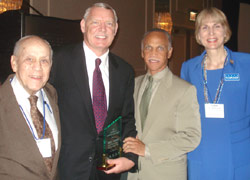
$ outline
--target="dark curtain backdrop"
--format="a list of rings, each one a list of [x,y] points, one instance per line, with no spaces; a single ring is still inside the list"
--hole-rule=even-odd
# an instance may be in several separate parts
[[[226,46],[230,48],[231,50],[236,51],[238,50],[238,31],[239,13],[240,3],[246,3],[250,4],[250,0],[223,0],[222,7],[222,11],[224,12],[228,19],[230,27],[232,31],[232,35],[230,40],[226,44]]]

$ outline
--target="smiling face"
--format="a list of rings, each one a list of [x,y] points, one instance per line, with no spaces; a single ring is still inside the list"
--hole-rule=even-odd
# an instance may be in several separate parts
[[[52,63],[51,58],[51,52],[49,46],[42,40],[36,37],[32,37],[32,38],[25,39],[20,45],[19,49],[17,54],[11,56],[11,63],[12,69],[16,74],[16,76],[19,81],[26,91],[30,94],[34,94],[41,89],[45,85],[49,78],[50,71]]]
[[[172,52],[172,48],[169,49],[169,45],[168,40],[166,36],[163,32],[151,32],[145,37],[143,43],[142,52],[141,54],[147,66],[148,70],[151,75],[153,75],[161,71],[167,66],[168,60],[171,56]]]
[[[99,7],[93,7],[90,11],[90,12],[86,20],[82,19],[81,24],[81,29],[84,34],[84,41],[89,48],[98,56],[100,56],[106,52],[112,43],[113,40],[116,34],[118,27],[117,21],[116,23],[115,20],[114,15],[111,10]]]
[[[215,19],[211,17],[208,17],[204,19],[201,24],[198,35],[199,40],[206,50],[219,49],[224,47],[224,45],[226,34],[225,29],[222,25],[222,24],[216,21]]]

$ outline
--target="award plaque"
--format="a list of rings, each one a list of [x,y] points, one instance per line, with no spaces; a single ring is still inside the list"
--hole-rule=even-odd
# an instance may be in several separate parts
[[[118,118],[111,123],[106,127],[104,128],[103,133],[103,143],[102,160],[99,160],[97,167],[97,169],[102,170],[106,170],[110,169],[115,165],[109,164],[107,163],[107,159],[114,159],[122,156],[122,136],[121,138],[122,127],[121,116],[118,117]]]

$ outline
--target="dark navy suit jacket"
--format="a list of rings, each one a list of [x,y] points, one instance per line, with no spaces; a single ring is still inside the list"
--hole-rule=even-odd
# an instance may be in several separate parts
[[[80,179],[82,180],[95,179],[96,173],[96,160],[101,153],[103,148],[102,144],[103,140],[103,131],[98,136],[96,129],[94,116],[92,106],[92,101],[90,92],[84,52],[83,47],[83,43],[82,42],[78,44],[65,47],[55,54],[54,59],[51,77],[51,82],[57,90],[62,130],[62,146],[59,163],[60,171],[60,179],[71,180]],[[104,128],[119,116],[122,116],[122,135],[123,139],[129,136],[136,137],[136,132],[134,114],[133,92],[134,90],[134,72],[131,66],[119,57],[109,52],[109,78],[110,84],[109,105],[107,117],[105,121]],[[131,153],[123,155],[132,161],[137,162],[137,156]]]

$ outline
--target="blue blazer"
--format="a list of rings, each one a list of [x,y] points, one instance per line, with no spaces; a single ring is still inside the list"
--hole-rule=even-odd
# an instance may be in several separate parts
[[[228,61],[225,65],[223,73],[224,83],[219,102],[219,104],[224,104],[224,118],[205,118],[205,111],[204,106],[205,102],[204,97],[204,88],[202,68],[202,64],[205,53],[206,55],[206,50],[200,55],[183,63],[181,71],[181,77],[185,80],[196,86],[198,99],[200,108],[202,131],[202,137],[200,145],[192,152],[188,154],[188,174],[189,180],[250,180],[250,54],[245,53],[233,52],[226,47],[225,48],[228,54]],[[211,97],[215,97],[213,93]]]

